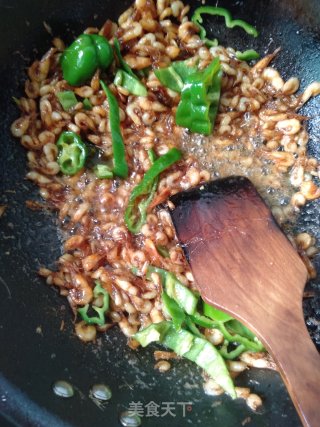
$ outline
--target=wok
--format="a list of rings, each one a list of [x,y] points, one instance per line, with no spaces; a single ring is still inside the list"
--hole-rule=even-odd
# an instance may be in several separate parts
[[[176,416],[142,418],[142,425],[158,427],[164,424],[177,427],[190,425],[235,427],[243,425],[256,426],[299,427],[300,422],[279,375],[273,371],[253,370],[241,376],[236,382],[241,385],[247,384],[264,399],[263,409],[257,413],[251,412],[241,400],[232,401],[226,396],[212,398],[203,393],[200,372],[197,367],[186,361],[179,361],[168,374],[163,375],[153,369],[152,349],[133,351],[126,346],[125,339],[116,328],[101,336],[96,343],[84,344],[72,333],[72,315],[64,299],[37,277],[36,270],[41,265],[51,265],[60,254],[61,243],[57,234],[55,215],[28,210],[25,205],[25,199],[37,199],[37,189],[24,179],[26,170],[24,149],[11,137],[9,129],[11,122],[19,115],[11,96],[22,96],[26,67],[49,48],[52,37],[45,29],[43,22],[49,24],[54,35],[61,36],[67,43],[89,25],[101,26],[106,18],[114,19],[129,5],[130,1],[92,0],[88,2],[53,0],[0,0],[1,41],[0,46],[0,104],[1,124],[0,203],[8,206],[0,221],[0,255],[0,348],[0,408],[2,416],[0,425],[45,426],[119,426],[118,415],[132,402],[142,401],[143,406],[152,400],[160,405],[164,402],[173,402]],[[257,26],[261,33],[259,39],[253,39],[237,29],[227,32],[221,23],[213,30],[223,44],[233,46],[240,50],[251,47],[263,54],[282,46],[282,52],[274,62],[285,78],[295,75],[302,78],[302,88],[314,80],[320,80],[320,2],[316,0],[221,0],[218,5],[226,7],[237,17],[244,19]],[[319,280],[309,284],[316,296],[305,301],[306,320],[313,339],[319,346],[320,292]],[[320,120],[318,115],[320,98],[311,100],[302,112],[312,118],[307,124],[310,135],[310,154],[320,158]],[[305,207],[296,228],[308,231],[320,238],[320,202],[316,201]],[[97,383],[105,383],[112,389],[113,397],[107,404],[98,406],[89,396],[90,387]],[[52,383],[59,379],[68,380],[75,388],[75,397],[63,400],[52,393]],[[183,418],[179,402],[190,402],[189,410]],[[193,7],[201,5],[200,1],[190,1]],[[62,319],[67,327],[60,331]]]

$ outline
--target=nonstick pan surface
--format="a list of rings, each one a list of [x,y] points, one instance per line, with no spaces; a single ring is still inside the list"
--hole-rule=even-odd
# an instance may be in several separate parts
[[[252,370],[239,378],[236,384],[249,386],[265,400],[260,413],[252,413],[241,400],[232,401],[225,396],[215,398],[204,395],[200,372],[195,365],[180,360],[168,374],[163,375],[153,369],[152,349],[133,351],[126,346],[126,340],[117,329],[99,337],[96,343],[84,344],[73,335],[72,316],[65,300],[38,278],[36,272],[40,265],[51,265],[60,254],[61,243],[56,230],[56,220],[53,214],[28,210],[25,205],[26,199],[37,199],[37,189],[24,179],[26,171],[26,152],[10,134],[10,124],[19,115],[11,96],[22,96],[26,67],[49,48],[52,37],[43,26],[45,21],[51,28],[54,36],[61,36],[67,43],[89,25],[99,26],[108,18],[114,19],[131,3],[127,1],[97,0],[86,1],[38,0],[0,0],[1,41],[0,46],[0,109],[2,130],[0,136],[0,203],[8,206],[0,221],[0,410],[2,417],[0,425],[102,427],[119,425],[119,414],[130,406],[130,402],[140,402],[145,405],[152,401],[159,405],[171,402],[176,416],[142,417],[142,426],[183,426],[219,427],[256,426],[297,427],[301,424],[278,373],[264,370]],[[222,24],[217,25],[214,30],[221,43],[243,50],[252,46],[262,54],[269,53],[281,45],[282,51],[274,63],[285,78],[296,76],[300,78],[302,89],[315,80],[320,80],[320,2],[316,0],[271,0],[221,1],[217,5],[227,7],[236,17],[244,19],[255,25],[261,32],[259,39],[253,39],[236,29],[227,32]],[[310,134],[310,154],[320,158],[320,125],[319,112],[320,98],[310,101],[302,112],[311,117],[308,126]],[[308,285],[315,293],[315,297],[305,301],[306,320],[314,340],[319,346],[320,295],[318,282]],[[305,206],[297,227],[320,237],[320,201]],[[107,404],[98,406],[89,396],[90,387],[97,383],[104,383],[112,389],[113,397]],[[60,399],[52,393],[52,383],[60,379],[68,381],[75,387],[75,396],[70,399]],[[186,415],[182,414],[182,402],[190,402]],[[65,320],[66,328],[60,332],[61,320]],[[193,7],[201,5],[200,1],[190,1]]]

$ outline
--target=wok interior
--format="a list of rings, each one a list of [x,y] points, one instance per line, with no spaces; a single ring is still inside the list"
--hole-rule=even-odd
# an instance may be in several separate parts
[[[24,200],[36,197],[37,190],[25,180],[25,152],[9,133],[10,124],[17,116],[17,110],[10,98],[18,93],[22,94],[25,68],[37,57],[48,49],[52,37],[44,27],[43,22],[49,24],[54,35],[60,36],[68,43],[88,25],[102,25],[106,18],[115,19],[131,2],[92,1],[80,5],[74,1],[29,2],[15,1],[4,5],[0,18],[3,30],[3,38],[0,49],[2,90],[0,99],[3,129],[0,175],[1,203],[9,206],[1,220],[1,282],[0,289],[2,312],[1,341],[6,343],[6,350],[0,354],[3,375],[0,379],[0,390],[7,398],[3,412],[25,425],[27,420],[36,420],[41,425],[60,425],[64,422],[75,425],[104,425],[106,420],[110,420],[110,425],[117,425],[117,414],[132,401],[180,402],[193,402],[190,417],[193,426],[200,419],[202,426],[212,425],[213,418],[227,427],[239,424],[249,416],[253,425],[275,425],[280,426],[299,425],[298,418],[278,374],[266,371],[253,371],[240,377],[241,386],[253,380],[257,392],[264,396],[265,403],[262,414],[252,414],[242,401],[232,402],[226,397],[214,398],[215,406],[212,410],[212,398],[203,394],[199,370],[184,361],[180,362],[169,375],[163,376],[153,370],[152,349],[135,352],[127,348],[124,338],[115,329],[109,336],[103,335],[97,344],[84,345],[72,334],[71,315],[63,300],[36,276],[37,265],[47,265],[59,256],[60,246],[54,218],[44,213],[27,210]],[[320,60],[317,48],[320,36],[319,5],[317,1],[285,1],[280,4],[275,0],[268,2],[250,0],[240,7],[233,1],[225,1],[220,5],[227,7],[236,15],[250,21],[261,30],[261,36],[254,40],[244,37],[236,30],[227,33],[219,31],[218,36],[222,43],[243,50],[249,46],[263,53],[282,45],[283,53],[276,59],[276,65],[285,77],[296,75],[304,78],[304,85],[319,77]],[[112,390],[113,398],[103,411],[99,410],[88,396],[90,387],[97,382],[107,383]],[[306,208],[298,225],[319,237],[319,203],[315,202]],[[50,386],[56,379],[66,379],[80,390],[84,398],[78,392],[72,400],[64,401],[54,397]],[[320,124],[318,119],[310,121],[309,130],[311,134],[310,148],[312,155],[320,156],[316,136],[320,129]],[[319,298],[306,301],[306,314],[313,319]],[[318,100],[312,100],[304,110],[304,114],[311,116],[316,115]],[[165,420],[168,425],[177,426],[177,420],[168,416]],[[143,419],[143,425],[156,425],[154,418]],[[59,329],[62,319],[68,327],[61,333]],[[25,394],[20,395],[17,388]]]

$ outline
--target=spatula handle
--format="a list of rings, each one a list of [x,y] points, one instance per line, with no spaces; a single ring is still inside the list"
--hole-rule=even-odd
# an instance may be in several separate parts
[[[264,331],[266,336],[270,337],[268,344],[271,352],[278,364],[279,369],[294,404],[300,416],[302,422],[305,427],[318,427],[320,424],[320,355],[311,340],[303,319],[302,310],[288,311],[288,319],[291,327],[288,331],[288,322],[284,325],[278,324],[277,330],[271,331],[274,323],[270,321],[270,332]]]

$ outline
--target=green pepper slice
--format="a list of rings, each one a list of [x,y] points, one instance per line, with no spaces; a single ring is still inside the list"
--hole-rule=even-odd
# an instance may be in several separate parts
[[[100,179],[112,179],[113,177],[113,173],[111,169],[105,164],[97,164],[96,166],[95,164],[94,171],[95,175]]]
[[[203,311],[204,315],[214,320],[215,321],[222,322],[226,322],[233,319],[230,315],[222,311],[217,309],[210,305],[204,302],[203,303]]]
[[[100,35],[94,34],[81,34],[63,53],[60,60],[63,73],[63,77],[70,85],[75,86],[82,84],[93,76],[95,72],[98,68],[105,69],[109,67],[113,60],[113,51],[111,46],[106,38]]]
[[[125,213],[125,222],[129,231],[136,234],[139,232],[146,219],[146,211],[154,196],[156,189],[158,176],[166,169],[176,162],[182,157],[182,153],[177,148],[172,148],[167,153],[155,160],[150,169],[146,172],[141,181],[133,190],[130,195],[128,204]],[[136,201],[142,198],[140,203]]]
[[[203,22],[202,14],[207,14],[215,16],[220,16],[224,17],[226,27],[229,28],[239,27],[243,29],[248,34],[256,38],[259,34],[256,28],[244,21],[239,19],[233,20],[233,19],[230,13],[227,9],[221,7],[207,6],[203,6],[196,9],[191,19],[194,24],[199,28],[199,35],[201,39],[205,42],[207,46],[218,46],[218,39],[210,40],[206,37],[206,32],[205,28],[201,25]]]
[[[152,273],[156,273],[160,276],[163,286],[169,297],[176,301],[181,308],[189,315],[194,315],[196,311],[197,303],[198,305],[199,296],[197,295],[184,285],[177,279],[175,275],[168,271],[155,266],[149,265],[147,269],[146,277],[150,280]]]
[[[80,171],[84,166],[87,156],[87,149],[80,136],[74,132],[70,131],[65,131],[61,133],[56,145],[59,151],[57,161],[60,167],[61,172],[66,175],[73,175]]]
[[[89,99],[87,98],[86,97],[83,101],[83,106],[85,110],[90,110],[92,109],[92,105]]]
[[[233,360],[238,357],[245,351],[248,349],[242,344],[238,346],[233,350],[232,351],[228,351],[227,348],[228,343],[225,343],[227,344],[223,346],[218,350],[221,356],[225,359],[229,360]]]
[[[120,116],[118,103],[115,97],[111,91],[101,79],[100,81],[101,86],[106,94],[109,105],[109,119],[111,131],[114,164],[113,171],[114,174],[122,178],[127,178],[128,174],[128,165],[126,159],[125,147],[121,132],[120,123]]]
[[[157,245],[156,248],[158,253],[164,258],[169,258],[170,256],[170,254],[167,248],[166,247],[161,245]]]
[[[137,77],[128,64],[126,63],[121,54],[120,44],[118,39],[116,37],[114,40],[114,49],[120,65],[121,65],[122,69],[134,78],[138,78]]]
[[[56,95],[61,105],[65,111],[68,111],[74,107],[78,102],[78,101],[73,91],[61,91],[63,92],[58,92]]]
[[[216,322],[216,328],[220,330],[228,342],[233,342],[245,346],[245,349],[255,351],[263,351],[264,349],[263,345],[253,333],[240,322],[235,319],[228,314],[220,310],[219,310],[204,302],[203,303],[203,311],[206,316],[212,319]]]
[[[184,127],[194,132],[207,135],[211,134],[213,125],[218,108],[218,103],[220,96],[220,83],[221,79],[219,58],[215,58],[208,67],[187,77],[181,93],[181,99],[176,112],[176,123],[180,126]]]
[[[197,66],[192,66],[189,59],[184,61],[177,61],[173,62],[169,67],[161,68],[154,70],[155,75],[164,86],[176,92],[180,93],[182,90],[185,82],[188,77],[193,74],[197,71]]]
[[[249,49],[243,52],[237,51],[236,53],[236,57],[238,60],[245,61],[249,61],[253,60],[258,59],[260,58],[260,54],[254,50],[253,49]]]
[[[119,41],[116,37],[114,40],[114,48],[116,56],[122,69],[117,71],[114,81],[115,86],[121,86],[128,90],[132,94],[138,96],[147,96],[147,88],[140,81],[138,77],[132,70],[128,64],[126,63],[121,54],[120,45]]]
[[[152,273],[156,273],[160,276],[164,292],[164,302],[165,308],[171,317],[177,330],[184,321],[186,325],[195,336],[203,337],[201,333],[195,325],[210,329],[215,328],[219,329],[222,333],[226,341],[238,344],[237,348],[229,354],[226,347],[222,349],[222,353],[226,355],[226,358],[232,359],[245,350],[258,351],[264,351],[263,345],[252,332],[238,321],[222,311],[217,309],[202,301],[204,315],[200,314],[197,310],[199,295],[192,291],[184,285],[170,272],[161,268],[149,265],[146,274],[146,279],[151,280]],[[168,308],[165,304],[175,301],[177,305],[173,304]],[[187,313],[183,320],[183,312]],[[179,311],[178,306],[184,311]],[[137,274],[136,270],[133,274]]]
[[[154,72],[159,81],[166,87],[176,92],[180,93],[183,87],[183,80],[175,70],[172,65],[171,66],[164,68],[159,68],[154,70]]]
[[[191,316],[187,316],[185,320],[185,324],[188,329],[194,336],[202,338],[206,338],[204,336],[199,330],[193,321],[192,322]]]
[[[172,319],[172,322],[174,326],[177,330],[181,329],[181,324],[185,321],[186,317],[184,312],[173,298],[169,297],[169,296],[164,290],[162,293],[162,300],[164,309],[167,313]]]
[[[135,234],[139,232],[142,226],[146,222],[147,212],[148,207],[152,201],[156,192],[158,183],[158,176],[156,176],[151,184],[150,190],[149,194],[145,194],[146,197],[142,197],[140,201],[137,205],[137,217],[135,217],[134,208],[130,212],[130,208],[129,203],[125,213],[125,221],[128,229]],[[150,159],[153,164],[156,159],[155,154],[153,150],[148,150],[148,154]],[[130,204],[130,198],[129,201]]]
[[[197,312],[196,312],[192,315],[190,315],[190,319],[196,324],[202,327],[211,329],[217,327],[218,323],[213,321],[207,317],[202,315]]]
[[[114,83],[116,86],[120,86],[126,89],[130,93],[137,96],[147,96],[147,91],[146,87],[142,84],[138,78],[134,77],[125,71],[123,70],[118,70],[115,76]]]
[[[218,328],[222,333],[227,341],[236,343],[244,345],[247,350],[256,351],[263,351],[265,350],[263,344],[259,341],[257,337],[254,337],[254,340],[249,339],[237,333],[233,334],[229,332],[227,323],[220,322],[218,326]]]
[[[190,332],[184,329],[176,330],[172,322],[164,321],[159,323],[151,325],[135,334],[134,338],[144,347],[153,342],[159,342],[174,351],[179,355],[184,357],[194,362],[208,373],[232,398],[236,398],[236,394],[233,382],[223,359],[218,350],[208,341],[202,337],[196,337]]]

